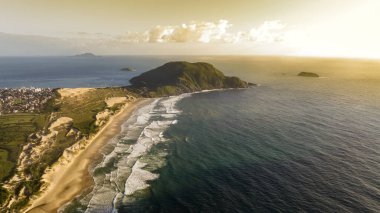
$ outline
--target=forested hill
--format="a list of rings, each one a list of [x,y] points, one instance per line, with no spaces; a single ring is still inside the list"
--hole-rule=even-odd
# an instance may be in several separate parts
[[[250,84],[236,77],[230,77],[226,76],[212,65],[211,64],[202,62],[192,63],[180,61],[181,62],[170,62],[152,70],[146,72],[138,76],[131,79],[130,81],[132,85],[131,88],[138,89],[144,89],[146,96],[153,96],[174,95],[188,92],[192,92],[204,90],[230,88],[247,88]]]

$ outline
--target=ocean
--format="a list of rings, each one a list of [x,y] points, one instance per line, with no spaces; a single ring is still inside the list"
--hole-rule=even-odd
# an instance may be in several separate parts
[[[380,65],[379,61],[274,57],[229,57],[225,56],[195,57],[164,56],[160,57],[126,57],[103,57],[99,59],[45,58],[12,59],[12,61],[0,58],[0,87],[35,86],[62,87],[92,86],[120,86],[133,76],[172,60],[205,61],[213,64],[228,75],[235,75],[251,82],[258,83],[257,87],[246,89],[211,91],[157,99],[136,111],[123,125],[122,133],[104,147],[101,151],[105,157],[90,169],[96,186],[65,207],[66,212],[380,212]],[[297,72],[308,71],[320,74],[320,78],[297,77]],[[136,68],[136,72],[126,73],[118,70],[125,66]],[[75,62],[63,65],[57,62],[66,60]],[[40,64],[42,60],[39,70],[33,63]],[[18,70],[17,66],[24,67],[23,71]],[[56,73],[62,73],[62,78]],[[19,71],[7,72],[14,69]]]
[[[136,75],[160,65],[166,61],[163,59],[152,57],[139,57],[110,56],[106,57],[0,57],[0,88],[27,87],[60,88],[65,87],[69,88],[84,87],[102,87],[123,86],[129,84],[129,79]],[[121,69],[128,67],[137,70],[133,72],[121,71]]]

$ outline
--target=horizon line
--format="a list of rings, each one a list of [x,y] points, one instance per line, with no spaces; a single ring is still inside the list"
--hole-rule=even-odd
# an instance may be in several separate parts
[[[266,54],[240,54],[242,55],[234,54],[209,54],[205,55],[199,54],[97,54],[90,52],[84,52],[71,55],[64,54],[44,55],[0,55],[0,58],[26,58],[49,57],[70,57],[81,58],[75,56],[86,53],[91,53],[95,55],[94,57],[121,57],[125,56],[132,57],[130,56],[143,57],[182,57],[180,56],[187,57],[244,57],[264,57],[271,58],[269,57],[276,58],[301,58],[316,59],[349,60],[353,60],[380,61],[380,57],[356,57],[334,56],[324,56],[302,55],[288,55]],[[81,57],[84,58],[92,58],[90,57]]]

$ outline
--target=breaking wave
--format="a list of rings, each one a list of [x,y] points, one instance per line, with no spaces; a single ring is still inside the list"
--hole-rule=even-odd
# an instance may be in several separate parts
[[[98,165],[94,166],[91,172],[95,183],[92,191],[79,200],[81,207],[86,206],[82,210],[87,213],[94,212],[117,212],[118,207],[135,201],[140,195],[145,193],[149,186],[148,182],[158,178],[159,174],[155,173],[156,170],[163,167],[166,163],[167,149],[163,148],[155,148],[155,145],[162,144],[167,140],[164,133],[170,126],[178,122],[175,118],[182,112],[175,107],[177,102],[192,94],[182,94],[184,95],[156,99],[149,104],[136,110],[131,116],[123,125],[120,135],[108,143],[101,151],[103,155],[103,159]]]

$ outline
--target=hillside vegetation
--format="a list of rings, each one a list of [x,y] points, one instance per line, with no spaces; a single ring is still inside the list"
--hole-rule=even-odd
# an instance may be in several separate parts
[[[17,211],[24,206],[32,195],[39,191],[42,184],[40,180],[46,168],[55,163],[67,148],[79,141],[88,138],[91,134],[95,133],[102,127],[96,124],[98,113],[106,111],[110,116],[120,109],[122,104],[107,105],[106,100],[110,98],[119,97],[127,97],[134,98],[134,95],[130,93],[124,88],[102,88],[98,89],[89,89],[82,93],[73,93],[66,96],[62,96],[61,90],[56,90],[55,96],[42,113],[13,113],[0,116],[0,178],[7,181],[0,183],[0,206],[8,202],[13,198],[10,209]],[[52,129],[51,125],[60,118],[67,118],[70,122],[63,124]],[[26,159],[27,164],[18,162],[21,156]],[[10,210],[0,207],[0,212]],[[70,91],[74,91],[77,89],[63,89]]]
[[[245,88],[249,86],[248,82],[243,81],[237,77],[230,77],[226,76],[212,65],[204,62],[191,63],[187,62],[170,62],[159,67],[144,73],[131,79],[132,88],[142,90],[144,95],[151,97],[173,95],[189,92],[204,90],[228,88]]]
[[[16,164],[18,159],[19,154],[21,150],[22,146],[26,144],[28,136],[39,129],[42,129],[44,126],[48,117],[46,114],[24,113],[20,113],[18,114],[12,114],[0,116],[0,180],[1,180],[10,175]]]

